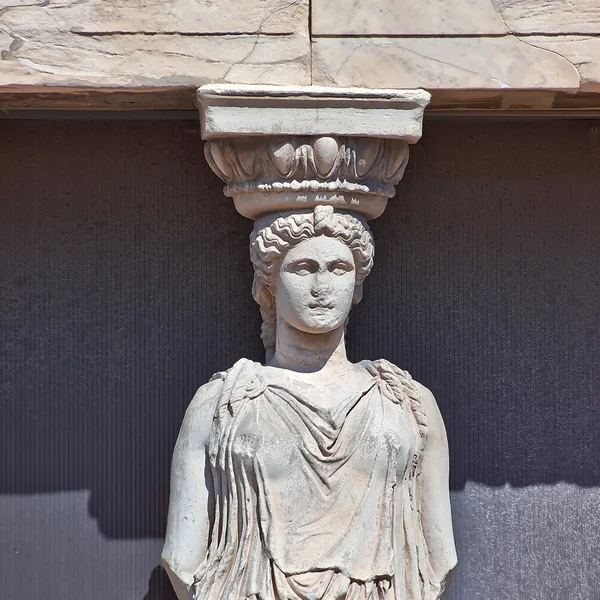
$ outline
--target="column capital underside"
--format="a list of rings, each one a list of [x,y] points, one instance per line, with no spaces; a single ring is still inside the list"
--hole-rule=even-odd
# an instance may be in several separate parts
[[[211,168],[226,184],[224,194],[233,198],[237,211],[252,220],[265,213],[312,208],[320,203],[361,214],[368,219],[380,216],[403,174],[409,157],[408,146],[421,138],[423,112],[431,96],[423,90],[377,90],[342,88],[214,85],[200,88],[196,96],[201,115],[202,135],[206,141],[205,154]]]

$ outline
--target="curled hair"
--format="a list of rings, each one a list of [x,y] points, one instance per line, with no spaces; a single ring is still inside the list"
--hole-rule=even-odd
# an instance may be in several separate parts
[[[352,252],[356,271],[356,287],[361,285],[373,266],[374,246],[372,234],[366,222],[362,217],[334,211],[331,205],[317,205],[313,211],[281,213],[274,215],[266,215],[257,220],[251,235],[250,253],[255,272],[252,292],[255,300],[259,305],[263,321],[261,336],[269,360],[275,349],[276,326],[275,283],[280,264],[288,250],[302,241],[322,235],[338,239],[347,245]]]

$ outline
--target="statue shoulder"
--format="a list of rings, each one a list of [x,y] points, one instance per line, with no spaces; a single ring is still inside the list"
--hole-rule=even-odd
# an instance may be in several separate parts
[[[412,378],[408,371],[404,370],[387,360],[383,359],[379,359],[370,363],[370,368],[384,381],[389,385],[401,401],[405,395],[410,397],[419,395],[419,384]]]
[[[189,405],[187,410],[194,413],[199,412],[213,412],[225,386],[227,380],[232,376],[237,375],[241,370],[251,368],[255,363],[247,359],[240,359],[230,368],[224,371],[217,372],[211,377],[207,383],[203,385],[198,389]]]
[[[436,439],[445,438],[445,429],[442,417],[433,393],[425,386],[412,378],[409,373],[390,362],[384,359],[373,361],[372,365],[384,380],[388,383],[396,395],[401,398],[405,396],[408,399],[424,443],[428,438],[432,442]]]
[[[437,403],[433,394],[430,389],[416,380],[412,379],[412,383],[414,387],[415,387],[421,398],[422,403],[427,413],[434,412],[434,410],[438,410]]]
[[[446,443],[446,432],[444,422],[436,400],[432,392],[427,387],[420,383],[412,380],[418,391],[421,401],[422,410],[426,418],[429,442],[431,444],[441,441]]]
[[[208,440],[210,433],[214,416],[220,403],[226,395],[228,399],[231,395],[231,388],[240,386],[251,387],[255,379],[254,375],[257,371],[257,364],[247,359],[240,359],[229,369],[214,374],[208,382],[200,387],[195,394],[186,411],[181,430],[180,436],[191,435],[195,438]]]
[[[197,390],[186,411],[181,427],[177,443],[178,447],[198,446],[208,443],[214,414],[221,394],[224,382],[224,378],[213,378],[207,383],[203,385]]]
[[[217,373],[206,383],[197,390],[188,406],[186,413],[200,414],[202,413],[213,412],[224,385],[225,377],[223,373]]]

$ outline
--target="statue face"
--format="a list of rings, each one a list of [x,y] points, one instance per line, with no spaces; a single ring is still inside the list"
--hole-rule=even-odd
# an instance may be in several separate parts
[[[325,333],[334,330],[343,325],[351,309],[355,287],[355,264],[351,250],[340,240],[325,236],[318,236],[301,242],[289,250],[281,263],[276,283],[276,302],[278,319],[282,319],[294,328],[309,333]]]

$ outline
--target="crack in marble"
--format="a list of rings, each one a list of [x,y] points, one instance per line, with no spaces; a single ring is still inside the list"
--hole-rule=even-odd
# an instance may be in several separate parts
[[[548,49],[525,40],[524,37],[529,37],[526,35],[522,36],[514,32],[507,22],[502,12],[508,7],[518,2],[518,0],[491,0],[491,1],[499,16],[502,20],[505,26],[515,40],[530,47],[555,54],[557,56],[566,62],[571,67],[572,67],[578,79],[578,83],[577,88],[580,89],[582,79],[581,74],[575,65],[567,58],[556,51]]]

